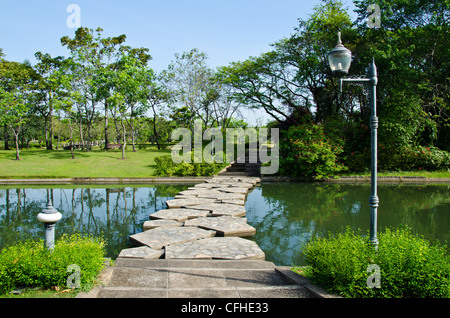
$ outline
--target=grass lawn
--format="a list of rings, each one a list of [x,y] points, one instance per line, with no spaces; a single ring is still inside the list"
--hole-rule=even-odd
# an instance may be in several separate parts
[[[37,149],[20,151],[20,161],[14,161],[15,157],[15,150],[6,151],[0,150],[0,179],[23,178],[40,178],[44,179],[49,178],[75,178],[79,177],[92,178],[106,178],[111,177],[134,178],[155,177],[154,172],[155,158],[162,155],[166,155],[170,154],[170,150],[159,150],[152,148],[133,152],[127,148],[125,156],[126,160],[121,160],[121,150],[113,150],[107,151],[94,148],[91,152],[74,151],[76,159],[71,159],[70,151],[50,151]]]
[[[10,179],[15,178],[24,179],[35,178],[39,179],[58,178],[142,178],[155,176],[155,158],[164,155],[170,155],[170,150],[158,150],[154,147],[143,149],[136,152],[132,152],[131,147],[126,150],[125,160],[121,160],[121,150],[102,150],[97,147],[90,152],[74,151],[76,159],[71,159],[70,151],[49,151],[42,149],[20,150],[21,161],[15,161],[15,150],[0,150],[0,179]],[[438,171],[434,172],[424,171],[412,171],[410,172],[387,172],[377,174],[380,176],[412,176],[434,178],[450,178],[450,171]],[[339,176],[370,176],[370,172],[364,173],[347,173]]]

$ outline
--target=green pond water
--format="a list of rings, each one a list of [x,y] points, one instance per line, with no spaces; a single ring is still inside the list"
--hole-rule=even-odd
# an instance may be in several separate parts
[[[279,265],[305,265],[301,252],[302,245],[308,242],[314,235],[324,236],[328,233],[344,232],[348,226],[355,230],[361,229],[363,234],[367,234],[370,227],[370,210],[368,204],[370,189],[370,184],[318,184],[296,183],[268,183],[254,189],[249,195],[246,203],[248,223],[257,228],[255,240],[266,253],[266,259],[270,260]],[[382,184],[378,186],[378,194],[380,201],[380,205],[378,209],[378,231],[388,227],[409,226],[413,232],[423,236],[428,239],[450,242],[450,185],[405,185]]]
[[[31,186],[13,187],[0,187],[0,250],[20,240],[43,238],[43,225],[35,218],[46,205],[48,196],[52,199],[54,207],[63,214],[63,218],[56,226],[56,239],[63,234],[80,233],[104,237],[107,243],[107,256],[114,259],[123,248],[129,247],[129,235],[141,232],[143,223],[148,220],[150,214],[165,208],[165,201],[173,198],[177,193],[186,189],[193,184],[153,184],[155,185],[62,186],[35,187]],[[369,212],[368,201],[371,186],[363,184],[265,183],[256,187],[249,193],[246,205],[248,223],[257,229],[256,235],[248,239],[256,241],[266,254],[266,258],[278,265],[304,265],[301,248],[312,236],[345,231],[347,226],[367,232],[369,228]],[[383,184],[378,187],[380,203],[378,214],[379,231],[386,227],[409,226],[414,232],[431,240],[450,241],[450,185],[446,184],[399,185]]]

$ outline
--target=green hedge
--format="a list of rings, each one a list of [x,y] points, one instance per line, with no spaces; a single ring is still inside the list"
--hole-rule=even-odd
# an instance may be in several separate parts
[[[412,234],[410,229],[388,229],[384,232],[378,234],[379,244],[377,252],[365,238],[349,229],[344,233],[324,238],[315,238],[305,246],[304,252],[308,266],[306,270],[314,283],[344,297],[385,297],[389,298],[416,297],[423,298],[427,297],[444,298],[450,297],[450,259],[445,246],[438,244],[432,244],[428,241]],[[369,288],[367,283],[368,277],[374,273],[366,271],[370,264],[376,264],[380,267],[381,288]]]
[[[211,176],[215,175],[228,165],[227,163],[212,163],[210,164],[205,162],[201,163],[188,163],[182,162],[178,164],[173,162],[171,155],[166,155],[155,158],[156,165],[155,168],[155,172],[157,176]]]
[[[22,287],[38,287],[49,288],[54,286],[58,286],[62,287],[67,285],[67,278],[75,272],[67,270],[69,265],[75,264],[80,267],[80,278],[81,288],[87,287],[94,282],[96,277],[103,267],[105,252],[104,248],[105,244],[102,240],[90,237],[83,237],[79,235],[73,235],[71,236],[64,236],[56,241],[54,250],[50,252],[45,249],[43,240],[37,241],[24,241],[3,249],[0,254],[0,293],[5,293],[15,288]]]

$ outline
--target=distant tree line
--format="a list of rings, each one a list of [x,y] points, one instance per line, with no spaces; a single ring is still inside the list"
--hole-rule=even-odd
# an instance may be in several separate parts
[[[214,70],[208,67],[206,54],[195,49],[177,56],[167,69],[158,74],[148,65],[151,58],[147,48],[134,48],[125,45],[126,36],[104,37],[101,28],[94,30],[82,27],[75,31],[75,38],[61,37],[61,44],[69,49],[70,57],[53,57],[47,53],[37,52],[35,56],[37,61],[35,66],[26,61],[22,63],[6,60],[0,49],[0,123],[3,129],[2,137],[5,149],[9,148],[8,141],[14,141],[16,149],[16,160],[20,160],[19,153],[20,144],[29,145],[30,140],[43,138],[48,151],[54,149],[55,138],[63,138],[71,144],[72,158],[74,145],[79,145],[86,151],[90,151],[93,140],[101,140],[106,150],[111,143],[121,143],[123,159],[127,142],[131,140],[132,147],[136,152],[136,142],[155,142],[159,149],[160,143],[169,141],[171,130],[177,127],[189,127],[192,131],[194,119],[201,119],[206,129],[217,125],[224,129],[231,126],[246,124],[239,117],[239,104],[232,97],[229,89],[217,80]]]

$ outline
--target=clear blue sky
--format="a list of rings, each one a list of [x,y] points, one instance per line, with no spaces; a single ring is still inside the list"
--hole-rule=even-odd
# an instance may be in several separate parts
[[[70,14],[65,11],[69,4],[77,4],[81,9],[81,26],[92,28],[102,27],[104,36],[114,36],[125,34],[127,38],[126,45],[149,48],[153,59],[149,65],[157,71],[165,70],[176,54],[196,48],[208,54],[210,67],[218,67],[269,51],[271,44],[293,33],[299,18],[306,19],[312,12],[314,6],[319,4],[321,0],[125,0],[18,0],[12,1],[0,0],[0,47],[6,55],[6,59],[21,62],[26,59],[35,64],[34,52],[40,51],[56,56],[69,56],[69,51],[60,45],[60,38],[66,35],[73,38],[75,30],[68,28],[66,21]],[[353,10],[352,0],[343,0],[344,5]]]

